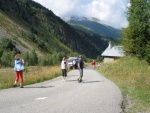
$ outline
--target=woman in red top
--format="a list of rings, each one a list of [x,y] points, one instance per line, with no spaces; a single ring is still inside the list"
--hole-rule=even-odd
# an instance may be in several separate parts
[[[93,60],[91,64],[93,69],[95,69],[95,61]]]

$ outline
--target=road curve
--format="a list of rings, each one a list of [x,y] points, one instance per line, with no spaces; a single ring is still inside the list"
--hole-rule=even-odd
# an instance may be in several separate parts
[[[44,82],[36,84],[26,86],[23,88],[18,88],[20,87],[1,90],[0,91],[0,113],[122,113],[121,105],[122,101],[122,96],[121,92],[117,86],[111,81],[107,79],[96,71],[91,69],[84,69],[83,80],[82,84],[77,82],[77,78],[79,74],[78,70],[73,70],[69,72],[65,82],[62,82],[60,77]]]

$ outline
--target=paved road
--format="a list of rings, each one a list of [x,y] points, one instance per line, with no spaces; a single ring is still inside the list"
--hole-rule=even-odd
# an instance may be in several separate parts
[[[25,86],[25,88],[13,88],[2,90],[0,90],[0,113],[121,113],[122,111],[120,107],[122,100],[122,96],[120,91],[118,87],[111,81],[107,79],[96,71],[91,69],[84,69],[84,76],[83,81],[84,82],[80,83],[77,82],[77,78],[79,74],[78,70],[73,70],[69,72],[65,82],[61,82],[61,77],[56,78],[52,80],[32,85]]]

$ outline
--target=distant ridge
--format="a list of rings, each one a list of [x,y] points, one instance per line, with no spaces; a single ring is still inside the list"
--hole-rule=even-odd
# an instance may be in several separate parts
[[[100,20],[94,17],[93,17],[89,19],[86,17],[78,17],[74,16],[67,22],[77,29],[79,29],[83,31],[89,30],[94,33],[101,35],[99,36],[109,37],[116,38],[120,38],[122,37],[121,33],[122,31],[118,29],[116,29],[107,25],[102,24]]]

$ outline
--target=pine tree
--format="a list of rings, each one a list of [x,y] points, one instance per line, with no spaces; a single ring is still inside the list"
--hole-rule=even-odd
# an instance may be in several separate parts
[[[149,50],[146,50],[150,41],[150,0],[130,0],[131,6],[129,7],[128,14],[128,18],[129,24],[128,28],[124,29],[123,35],[124,37],[123,42],[126,52],[130,53],[128,54],[133,54],[139,57],[140,58],[146,58],[149,53],[146,52]]]

